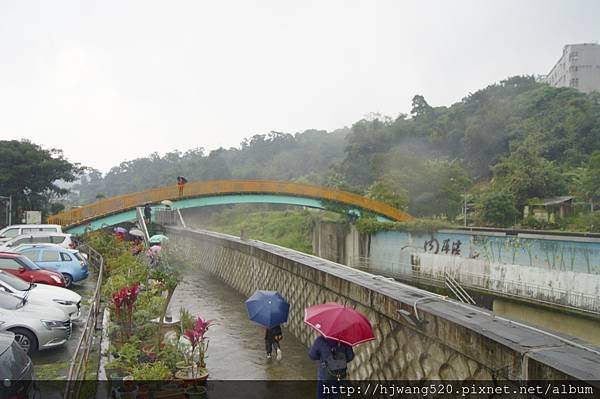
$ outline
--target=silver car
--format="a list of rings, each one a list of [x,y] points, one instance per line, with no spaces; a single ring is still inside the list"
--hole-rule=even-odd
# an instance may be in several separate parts
[[[15,341],[29,354],[39,350],[43,350],[53,348],[65,344],[70,337],[72,327],[70,318],[61,309],[54,307],[42,306],[29,303],[26,299],[21,299],[4,292],[0,292],[0,331],[12,331],[15,335]]]
[[[45,284],[39,284],[28,282],[16,276],[1,270],[0,271],[0,290],[4,291],[20,299],[25,299],[30,303],[36,305],[49,305],[53,304],[64,312],[70,317],[72,321],[77,321],[81,314],[81,296],[74,292],[65,288],[53,286]]]

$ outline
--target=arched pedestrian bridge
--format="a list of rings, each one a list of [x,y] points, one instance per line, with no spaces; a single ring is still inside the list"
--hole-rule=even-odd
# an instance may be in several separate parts
[[[104,225],[112,225],[135,219],[135,208],[146,203],[159,203],[164,200],[170,200],[174,203],[173,208],[179,209],[218,205],[244,203],[269,203],[286,204],[325,209],[328,203],[337,203],[361,211],[367,211],[375,214],[383,220],[396,221],[405,221],[413,219],[410,215],[387,204],[355,194],[330,188],[291,182],[260,180],[214,180],[191,182],[185,185],[183,195],[179,196],[178,186],[173,185],[107,198],[85,206],[71,209],[50,217],[47,222],[64,226],[67,231],[74,233],[83,232],[85,226],[89,225],[91,229],[97,229]]]

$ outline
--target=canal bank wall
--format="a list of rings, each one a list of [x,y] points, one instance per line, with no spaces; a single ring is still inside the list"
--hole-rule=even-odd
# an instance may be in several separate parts
[[[417,278],[440,281],[443,287],[446,274],[450,275],[466,288],[484,292],[494,297],[521,301],[581,315],[600,320],[600,238],[579,235],[537,234],[507,230],[476,229],[466,230],[441,230],[435,233],[415,233],[396,231],[383,231],[370,234],[361,234],[353,225],[327,222],[319,222],[313,227],[313,253],[317,256],[376,273],[397,278],[403,281]]]
[[[463,380],[470,379],[506,379],[510,380],[551,379],[600,380],[600,351],[492,315],[480,309],[457,303],[410,286],[384,279],[326,260],[269,244],[206,231],[169,227],[170,245],[186,257],[192,265],[210,272],[244,295],[249,296],[257,289],[277,290],[290,301],[290,316],[286,328],[308,347],[317,334],[303,322],[304,308],[315,304],[333,301],[355,308],[365,314],[373,325],[377,340],[358,346],[355,359],[349,367],[350,378],[357,379]]]

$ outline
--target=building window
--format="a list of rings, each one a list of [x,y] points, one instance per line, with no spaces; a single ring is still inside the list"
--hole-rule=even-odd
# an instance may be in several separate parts
[[[570,81],[569,86],[572,87],[577,88],[578,86],[578,78],[572,78]]]
[[[578,52],[576,51],[574,51],[570,53],[569,57],[569,61],[577,61],[578,59]]]
[[[575,66],[570,66],[569,69],[570,72],[577,72],[578,70],[578,66],[574,65]]]

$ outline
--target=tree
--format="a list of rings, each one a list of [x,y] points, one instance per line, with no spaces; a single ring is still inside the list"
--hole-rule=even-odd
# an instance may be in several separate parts
[[[535,198],[541,198],[566,194],[566,183],[558,168],[551,162],[536,154],[534,150],[528,147],[520,147],[509,156],[504,158],[496,165],[492,169],[494,176],[494,185],[499,190],[504,190],[514,195],[516,208],[521,210],[528,199]]]
[[[418,119],[429,118],[432,114],[433,108],[430,106],[422,95],[415,95],[412,100],[412,105],[411,114],[414,118]]]
[[[581,187],[586,199],[590,202],[591,207],[591,211],[593,211],[593,206],[594,202],[600,195],[600,151],[595,151],[590,157],[587,163],[587,167],[584,171],[581,183]]]
[[[479,203],[477,204],[478,216],[483,224],[500,227],[506,227],[513,224],[518,213],[515,207],[515,200],[513,195],[509,193],[501,191],[489,191],[483,195]]]
[[[366,192],[366,197],[376,200],[384,202],[398,209],[405,209],[408,204],[408,198],[406,190],[396,185],[393,180],[393,177],[389,175],[384,175],[369,186]]]
[[[409,212],[421,216],[444,215],[452,219],[462,211],[463,196],[470,183],[467,173],[458,161],[452,161],[435,159],[425,161],[423,165],[412,175],[411,182],[404,185],[409,188],[410,202]]]
[[[51,204],[66,194],[68,190],[59,186],[58,181],[72,182],[82,170],[78,164],[72,164],[63,158],[62,151],[55,149],[46,150],[28,141],[13,141],[0,141],[0,194],[6,196],[12,196],[14,203],[13,210],[18,218],[24,210],[40,210],[47,214],[53,209],[60,209]]]

